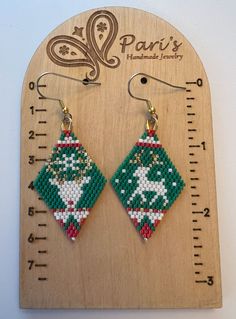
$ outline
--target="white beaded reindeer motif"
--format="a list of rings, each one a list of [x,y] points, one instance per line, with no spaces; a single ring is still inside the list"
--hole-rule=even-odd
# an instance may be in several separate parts
[[[152,181],[147,178],[147,175],[153,165],[157,163],[158,164],[163,165],[163,162],[159,162],[158,159],[158,155],[153,155],[153,162],[147,167],[143,166],[142,162],[141,162],[140,158],[143,152],[141,149],[141,153],[137,154],[136,152],[135,156],[135,160],[130,160],[130,163],[137,163],[141,164],[137,168],[133,174],[133,176],[138,178],[137,182],[138,186],[130,197],[127,202],[127,204],[131,204],[131,203],[137,195],[141,196],[143,202],[146,202],[147,200],[144,194],[144,192],[154,192],[156,193],[152,199],[149,204],[152,205],[160,195],[164,200],[164,204],[162,205],[166,206],[169,202],[167,196],[166,197],[167,190],[164,183],[164,178],[160,181]]]
[[[51,171],[54,177],[49,179],[49,182],[53,185],[57,186],[59,190],[58,194],[67,207],[68,208],[75,208],[76,204],[82,196],[83,192],[83,186],[91,181],[91,176],[85,176],[87,170],[91,169],[91,159],[88,158],[87,160],[80,158],[74,160],[75,154],[73,154],[69,157],[66,156],[66,154],[63,154],[63,161],[57,163],[60,164],[64,164],[64,167],[57,170],[53,169],[49,161],[48,166],[48,171]],[[77,171],[81,176],[79,179],[77,176],[72,180],[68,180],[59,178],[59,173],[62,171],[66,171],[69,166],[76,176]],[[82,171],[78,165],[74,164],[86,163],[85,167]]]

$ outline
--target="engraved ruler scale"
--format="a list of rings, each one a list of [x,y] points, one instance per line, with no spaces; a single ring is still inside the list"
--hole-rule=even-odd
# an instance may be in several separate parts
[[[70,19],[55,29],[41,44],[32,58],[25,76],[22,94],[21,143],[21,211],[20,234],[20,306],[25,308],[221,308],[221,286],[212,129],[210,93],[207,77],[198,56],[186,38],[167,22],[154,15],[137,9],[112,7],[88,11]],[[159,116],[159,127],[157,133],[186,184],[182,193],[158,227],[150,240],[144,242],[135,229],[108,181],[75,243],[67,239],[42,200],[35,191],[32,184],[60,134],[61,112],[57,102],[40,98],[36,89],[36,80],[44,72],[54,72],[80,79],[91,79],[102,83],[99,87],[85,86],[69,80],[47,75],[39,83],[41,91],[47,96],[61,98],[73,116],[74,132],[105,176],[109,180],[143,131],[145,126],[146,114],[146,103],[131,99],[127,90],[128,79],[135,73],[140,72],[149,74],[176,85],[184,86],[187,90],[177,90],[148,79],[143,85],[138,77],[132,83],[132,93],[151,100]],[[143,26],[139,21],[146,21]]]

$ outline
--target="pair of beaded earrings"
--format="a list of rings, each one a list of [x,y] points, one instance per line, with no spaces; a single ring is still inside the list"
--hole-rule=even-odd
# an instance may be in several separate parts
[[[133,95],[130,89],[131,80],[138,75],[144,76],[140,82],[146,83],[148,77],[175,88],[184,89],[184,87],[176,86],[143,73],[137,73],[131,77],[128,83],[128,91],[131,97],[147,102],[149,117],[146,122],[146,129],[129,154],[117,170],[111,179],[111,183],[134,225],[136,229],[145,240],[150,237],[165,214],[182,191],[184,184],[183,180],[162,146],[156,134],[158,120],[158,116],[150,101]],[[81,143],[72,131],[72,117],[68,109],[60,99],[45,97],[39,90],[39,85],[37,85],[38,92],[42,98],[59,101],[64,116],[61,125],[62,132],[57,144],[53,147],[51,155],[42,168],[34,182],[35,188],[69,238],[75,240],[98,197],[106,184],[106,179],[97,166],[92,160]],[[85,84],[99,85],[100,83],[78,80],[60,74],[47,72],[38,77],[37,84],[44,75],[50,74],[75,80]]]

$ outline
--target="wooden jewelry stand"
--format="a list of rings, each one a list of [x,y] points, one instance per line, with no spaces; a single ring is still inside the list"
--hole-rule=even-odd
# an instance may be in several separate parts
[[[25,76],[22,94],[21,143],[21,172],[20,305],[24,308],[212,308],[221,307],[221,287],[213,145],[210,93],[207,77],[199,57],[184,36],[172,26],[155,15],[132,8],[111,7],[88,11],[70,19],[55,29],[41,44],[32,58]],[[136,72],[144,72],[176,85],[186,86],[186,90],[177,90],[153,81],[143,85],[138,76],[132,83],[132,93],[151,100],[159,115],[158,136],[186,184],[183,191],[148,242],[144,242],[136,231],[109,182],[110,178],[131,149],[144,130],[147,110],[144,102],[134,100],[128,94],[127,81]],[[108,181],[75,243],[67,239],[42,200],[32,188],[32,183],[60,135],[61,112],[58,102],[40,98],[36,89],[37,78],[45,71],[58,73],[81,79],[87,78],[101,82],[101,86],[85,86],[72,81],[48,75],[40,83],[40,89],[45,95],[62,99],[73,115],[74,131],[87,151],[106,177]]]

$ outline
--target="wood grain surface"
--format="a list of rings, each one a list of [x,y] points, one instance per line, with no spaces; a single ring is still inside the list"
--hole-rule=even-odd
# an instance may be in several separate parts
[[[26,73],[22,93],[21,144],[21,207],[20,238],[20,304],[23,308],[221,308],[221,286],[215,182],[210,92],[207,77],[199,57],[184,36],[168,23],[155,15],[133,8],[110,7],[88,11],[72,18],[56,28],[40,45],[32,58]],[[147,113],[146,103],[130,98],[127,89],[128,80],[135,72],[144,72],[176,85],[186,86],[186,90],[177,90],[151,80],[143,86],[138,76],[132,83],[133,93],[150,99],[157,110],[159,117],[158,137],[187,185],[149,241],[145,242],[140,237],[110,184],[109,180],[144,130]],[[35,86],[38,77],[45,71],[59,73],[80,79],[89,78],[101,82],[101,86],[87,86],[51,75],[45,76],[40,83],[47,86],[39,89],[47,96],[61,98],[72,114],[74,131],[87,151],[109,181],[106,185],[76,241],[72,242],[67,239],[42,200],[38,199],[36,192],[28,187],[35,178],[60,135],[61,113],[59,105],[56,101],[40,99]],[[27,241],[31,233],[34,241]],[[32,165],[29,156],[34,156]]]

